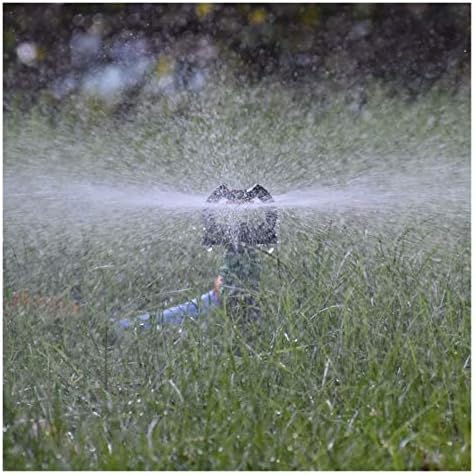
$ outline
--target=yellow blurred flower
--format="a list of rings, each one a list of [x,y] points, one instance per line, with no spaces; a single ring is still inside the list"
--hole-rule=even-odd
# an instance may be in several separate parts
[[[38,47],[37,54],[37,61],[42,61],[44,60],[46,56],[46,52],[45,48],[41,47]]]
[[[172,62],[170,58],[164,55],[162,55],[157,62],[156,66],[155,67],[155,74],[159,77],[165,76],[165,75],[169,74],[172,70]]]
[[[305,26],[311,27],[315,26],[319,23],[320,17],[320,9],[318,5],[314,4],[308,4],[301,9],[300,10],[300,19]]]
[[[198,17],[198,18],[202,18],[208,15],[213,9],[213,4],[207,3],[198,3],[195,8],[195,12]]]
[[[248,16],[248,19],[251,25],[259,25],[265,22],[266,20],[266,15],[267,17],[265,10],[262,8],[256,8],[251,11]]]

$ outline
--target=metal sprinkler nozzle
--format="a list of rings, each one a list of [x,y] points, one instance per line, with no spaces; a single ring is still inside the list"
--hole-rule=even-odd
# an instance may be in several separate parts
[[[278,215],[276,208],[267,208],[264,212],[264,219],[259,223],[240,222],[229,225],[220,224],[217,215],[217,211],[211,207],[204,210],[203,214],[204,228],[205,233],[203,243],[206,246],[219,245],[217,244],[237,246],[237,243],[247,245],[272,244],[277,242],[276,227]],[[229,189],[224,183],[213,191],[206,200],[209,203],[217,204],[221,202],[228,204],[237,204],[252,203],[256,200],[263,202],[273,202],[272,196],[263,186],[256,184],[246,190],[234,189]]]

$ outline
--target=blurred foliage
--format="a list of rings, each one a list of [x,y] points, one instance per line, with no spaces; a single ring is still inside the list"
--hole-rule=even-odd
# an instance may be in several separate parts
[[[231,74],[240,81],[258,81],[271,77],[291,87],[305,83],[329,82],[340,88],[348,89],[376,78],[391,84],[394,91],[418,93],[429,88],[443,76],[450,76],[452,85],[459,85],[462,81],[469,82],[470,54],[470,4],[271,4],[99,4],[79,3],[75,4],[4,4],[4,86],[7,106],[18,95],[22,105],[30,106],[37,101],[40,91],[50,91],[58,100],[83,86],[88,76],[104,66],[117,64],[117,50],[120,46],[143,49],[143,56],[163,67],[163,56],[173,58],[179,86],[199,88],[207,78],[219,79],[221,74]],[[121,89],[120,102],[135,100],[135,92],[144,88],[153,68],[149,65],[139,73],[140,78],[129,81],[126,95]],[[81,40],[82,56],[75,53],[77,45]],[[117,70],[109,68],[104,72],[113,77]],[[189,79],[197,71],[206,73]]]

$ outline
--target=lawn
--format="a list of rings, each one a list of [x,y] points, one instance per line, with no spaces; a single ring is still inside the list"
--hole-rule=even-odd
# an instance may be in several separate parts
[[[362,112],[348,107],[344,96],[286,90],[277,85],[241,87],[217,87],[198,96],[146,101],[127,116],[108,113],[96,104],[68,102],[55,109],[46,101],[28,114],[13,110],[4,116],[4,308],[3,327],[4,469],[11,470],[369,470],[471,469],[470,370],[464,367],[470,354],[470,139],[468,91],[445,93],[443,84],[417,98],[390,97],[384,88],[373,84]],[[224,306],[205,318],[175,327],[119,332],[110,320],[184,301],[209,289],[220,264],[222,250],[201,247],[201,220],[196,210],[141,207],[122,201],[108,205],[107,189],[153,191],[158,186],[203,196],[221,182],[246,186],[260,181],[276,196],[298,190],[341,191],[363,202],[354,208],[340,201],[329,207],[288,208],[280,210],[279,245],[260,254],[261,281],[252,291],[260,318],[250,320],[247,306],[231,309]],[[77,196],[77,184],[91,184],[91,195]],[[102,196],[94,192],[96,184],[108,187]]]

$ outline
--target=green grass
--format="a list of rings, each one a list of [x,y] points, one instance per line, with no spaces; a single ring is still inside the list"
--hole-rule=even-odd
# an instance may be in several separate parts
[[[119,334],[107,324],[114,313],[131,315],[144,309],[157,309],[207,290],[220,262],[219,253],[203,250],[192,228],[199,220],[167,215],[156,225],[153,212],[122,217],[124,221],[114,229],[115,215],[103,226],[97,223],[74,224],[74,218],[45,210],[44,216],[13,214],[7,199],[5,218],[3,355],[4,377],[4,468],[8,470],[360,470],[470,469],[470,370],[462,368],[470,352],[470,248],[468,210],[440,210],[427,216],[421,211],[401,211],[386,218],[283,214],[278,252],[262,256],[262,280],[254,295],[262,317],[256,321],[247,320],[248,309],[219,309],[206,319],[175,328]],[[136,151],[147,155],[137,174],[161,169],[171,183],[193,154],[172,152],[178,125],[188,120],[183,146],[190,147],[204,132],[192,110],[186,118],[170,119],[168,132],[160,132],[167,155],[153,156],[146,120],[134,142],[128,138],[132,126],[124,123],[123,138],[95,134],[89,142],[78,124],[78,137],[69,134],[74,126],[66,120],[58,127],[34,119],[7,118],[5,153],[6,177],[29,169],[35,159],[39,168],[64,164],[74,172],[102,176],[101,162],[95,167],[92,159],[117,153],[114,174],[128,170],[124,161]],[[420,163],[464,164],[469,150],[469,128],[458,129],[465,117],[465,100],[434,94],[415,104],[392,102],[395,121],[375,119],[381,109],[373,105],[372,129],[377,134],[363,141],[337,180],[368,170],[408,170]],[[288,142],[297,148],[275,163],[275,184],[285,186],[286,163],[293,183],[305,183],[306,171],[330,178],[344,165],[343,155],[369,125],[333,108],[318,120],[310,119],[304,102],[301,117],[289,118]],[[242,136],[249,138],[260,116],[263,122],[255,146],[246,141],[247,157],[230,159],[230,172],[246,180],[250,171],[239,173],[243,159],[272,177],[273,170],[258,160],[267,143],[275,151],[273,121],[281,125],[284,118],[266,119],[267,109],[260,111],[250,112],[249,126],[225,144],[232,125],[217,126],[217,149],[221,144],[229,153]],[[35,296],[68,296],[73,288],[80,289],[83,304],[79,313],[53,309]],[[222,174],[200,177],[200,163],[190,161],[191,189],[218,180]],[[408,133],[400,163],[392,145],[398,131],[402,139]],[[10,306],[13,292],[25,289],[32,299]],[[324,163],[317,148],[342,149]],[[238,106],[232,101],[224,110],[225,121],[232,121]],[[289,98],[270,95],[265,98],[285,106]],[[198,154],[206,154],[206,139],[196,143]],[[427,128],[428,115],[437,115],[436,124]],[[299,127],[302,117],[308,117],[307,127]],[[210,153],[212,165],[221,157]],[[105,123],[98,130],[111,132]]]
[[[257,323],[242,323],[246,310],[233,317],[220,310],[203,324],[188,322],[182,333],[175,329],[126,335],[111,345],[104,325],[113,296],[86,308],[80,315],[52,315],[28,306],[4,316],[4,464],[7,469],[278,469],[420,469],[424,464],[433,469],[468,469],[470,465],[469,371],[462,368],[470,351],[469,336],[470,315],[469,282],[459,282],[470,256],[464,247],[459,257],[438,262],[439,273],[435,273],[431,251],[408,257],[389,245],[377,250],[371,261],[358,245],[344,262],[340,253],[332,253],[319,241],[301,252],[303,261],[285,259],[281,266],[282,281],[274,274],[257,296],[263,318]],[[103,292],[113,287],[105,283]]]

